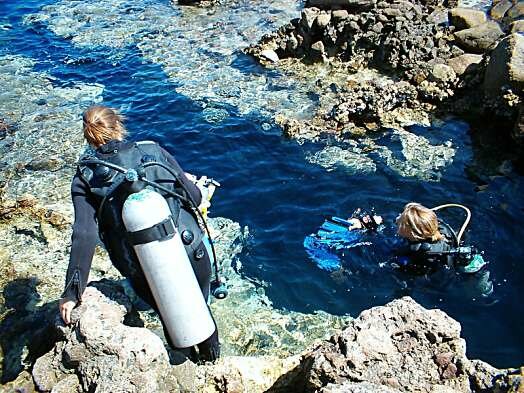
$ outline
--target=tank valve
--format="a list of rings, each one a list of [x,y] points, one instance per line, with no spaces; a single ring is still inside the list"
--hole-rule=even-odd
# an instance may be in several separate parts
[[[213,280],[211,283],[211,292],[213,296],[217,299],[223,299],[227,297],[228,293],[227,287],[226,286],[224,282],[220,280]]]

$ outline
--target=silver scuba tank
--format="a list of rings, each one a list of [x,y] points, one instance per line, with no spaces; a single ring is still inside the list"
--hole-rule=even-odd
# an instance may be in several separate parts
[[[186,348],[202,342],[211,336],[215,329],[215,325],[201,291],[179,233],[173,222],[167,201],[158,193],[148,189],[129,195],[124,204],[122,211],[122,218],[125,226],[130,236],[140,234],[142,240],[134,243],[134,248],[167,330],[174,345],[179,348]]]

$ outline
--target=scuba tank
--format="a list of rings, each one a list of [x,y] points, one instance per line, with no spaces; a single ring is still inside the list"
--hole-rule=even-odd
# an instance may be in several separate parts
[[[131,194],[124,203],[122,211],[122,218],[131,240],[141,266],[173,344],[177,347],[184,348],[198,344],[210,337],[215,330],[215,325],[201,291],[197,280],[185,250],[180,234],[174,224],[171,216],[171,212],[165,199],[157,192],[147,189]]]

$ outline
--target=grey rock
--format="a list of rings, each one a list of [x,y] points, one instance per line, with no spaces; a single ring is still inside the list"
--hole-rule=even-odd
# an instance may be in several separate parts
[[[512,1],[510,0],[502,0],[493,6],[490,11],[490,15],[492,19],[496,20],[500,20],[504,17],[506,13],[513,5]]]
[[[494,46],[497,42],[504,34],[498,23],[491,21],[489,21],[474,27],[456,32],[455,37],[458,44],[465,49],[477,53],[482,53]]]
[[[522,147],[524,144],[524,103],[521,103],[520,105],[513,131],[513,137]]]
[[[269,60],[276,63],[277,62],[279,61],[279,57],[277,53],[273,50],[267,49],[260,51],[260,56]]]
[[[521,92],[524,88],[524,36],[518,33],[513,33],[502,40],[493,51],[485,73],[484,90],[487,96],[491,98],[495,98],[499,96],[504,88],[509,86],[515,93]]]
[[[510,26],[510,33],[523,33],[524,31],[524,20],[516,20],[518,21],[514,21]]]
[[[509,20],[510,21],[512,21],[524,19],[524,3],[523,1],[519,1],[514,4],[512,8],[507,11],[506,16]]]
[[[368,9],[372,8],[376,4],[376,0],[307,0],[305,7],[317,7],[323,9],[338,9],[342,8],[347,9]]]
[[[323,29],[328,26],[331,20],[331,13],[330,13],[323,11],[317,16],[316,20],[316,24],[319,29]]]
[[[444,82],[451,82],[456,78],[456,74],[452,67],[448,65],[444,64],[435,64],[432,69],[431,74],[432,78],[437,81]]]
[[[305,8],[302,12],[300,22],[303,27],[308,31],[312,29],[314,23],[317,17],[320,13],[320,10],[317,8]]]
[[[383,306],[364,311],[358,318],[352,321],[346,329],[302,355],[301,366],[296,369],[294,375],[287,375],[286,386],[292,386],[297,391],[310,392],[319,391],[327,393],[350,392],[396,392],[401,391],[434,392],[471,392],[470,378],[482,372],[482,367],[473,365],[465,354],[465,342],[460,337],[460,325],[440,310],[426,310],[410,298],[405,297]],[[490,374],[495,376],[503,373],[491,367]],[[482,386],[483,382],[479,381],[477,386]]]
[[[450,59],[446,62],[454,71],[459,76],[465,73],[468,69],[470,70],[480,63],[484,57],[482,55],[470,54],[464,54]]]
[[[160,338],[146,328],[127,327],[121,323],[125,315],[130,309],[130,302],[121,296],[118,298],[122,305],[106,297],[98,290],[89,286],[85,291],[81,305],[74,310],[72,317],[73,323],[71,327],[64,327],[58,318],[56,324],[56,329],[64,339],[56,344],[52,351],[38,359],[33,370],[33,377],[39,389],[46,391],[74,384],[62,370],[75,373],[78,377],[83,391],[112,392],[137,392],[168,391],[178,387],[176,380],[169,372],[170,368],[167,353]]]
[[[336,21],[343,21],[349,18],[349,14],[347,10],[335,10],[333,11],[332,12],[332,18]]]
[[[449,11],[449,18],[452,25],[456,27],[457,30],[461,30],[470,28],[481,24],[486,22],[487,18],[485,12],[478,10],[467,8],[454,8]]]
[[[330,384],[320,390],[320,393],[384,393],[399,393],[400,390],[390,387],[378,384],[371,383],[367,382],[346,382],[339,385],[335,384]]]

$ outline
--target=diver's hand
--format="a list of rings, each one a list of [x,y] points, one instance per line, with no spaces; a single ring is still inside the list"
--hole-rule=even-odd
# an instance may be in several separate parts
[[[348,228],[348,230],[361,229],[362,229],[362,225],[359,219],[355,218],[351,218],[347,220],[351,225]]]
[[[70,300],[66,299],[60,299],[59,304],[59,306],[60,314],[65,324],[70,324],[71,322],[71,313],[74,307],[76,306],[77,302],[75,301]]]

